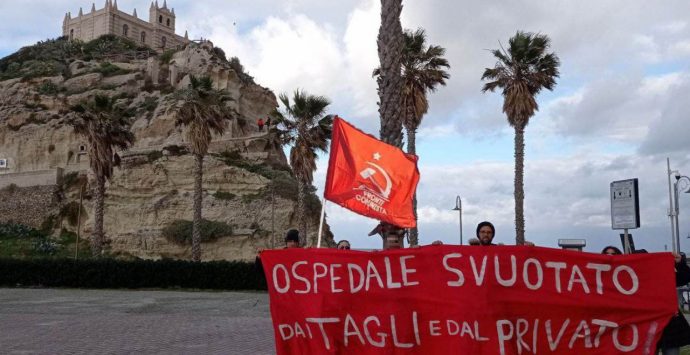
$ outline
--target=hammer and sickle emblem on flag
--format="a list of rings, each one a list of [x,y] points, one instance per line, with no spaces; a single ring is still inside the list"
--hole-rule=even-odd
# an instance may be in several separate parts
[[[377,189],[374,189],[370,186],[360,185],[359,189],[366,189],[373,193],[374,193],[387,200],[390,195],[392,187],[392,182],[388,174],[383,168],[376,164],[371,162],[366,162],[373,167],[366,167],[359,173],[361,177],[368,180]],[[386,187],[384,188],[376,181],[375,176],[379,172],[384,178],[386,183]]]

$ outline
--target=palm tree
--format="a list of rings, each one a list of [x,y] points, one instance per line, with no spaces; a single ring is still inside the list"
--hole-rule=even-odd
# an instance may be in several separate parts
[[[416,133],[424,115],[428,110],[429,105],[426,93],[435,91],[437,85],[446,85],[445,80],[451,76],[443,68],[450,68],[448,61],[444,58],[445,48],[433,45],[426,46],[426,35],[424,30],[420,28],[413,32],[407,29],[404,33],[404,43],[405,43],[401,65],[401,73],[403,80],[402,106],[404,110],[403,122],[407,135],[407,152],[416,155]],[[415,226],[410,231],[409,237],[410,245],[418,245],[418,230]],[[417,213],[416,209],[417,205],[416,192],[413,198],[413,210],[416,218]],[[374,70],[373,76],[380,76],[380,68]]]
[[[134,136],[129,129],[129,122],[125,119],[121,108],[115,105],[115,100],[108,97],[96,95],[93,101],[85,101],[72,107],[66,121],[73,127],[75,133],[85,138],[87,142],[91,170],[95,176],[96,184],[94,194],[94,228],[91,243],[92,255],[97,256],[102,255],[104,239],[103,223],[104,209],[105,184],[112,176],[114,166],[116,166],[119,159],[115,153],[114,148],[122,150],[127,149],[134,141]]]
[[[508,49],[493,50],[492,53],[498,60],[493,68],[486,68],[482,76],[482,80],[487,80],[482,90],[484,92],[501,88],[504,98],[503,111],[506,115],[509,123],[515,130],[515,169],[514,192],[515,203],[516,245],[524,245],[524,185],[523,181],[524,167],[524,131],[530,119],[539,108],[534,97],[544,88],[552,91],[556,83],[555,79],[559,76],[559,59],[555,53],[547,53],[550,46],[550,40],[547,35],[518,31],[509,41]]]
[[[402,59],[404,43],[400,17],[402,9],[402,0],[381,0],[382,5],[381,14],[381,23],[377,41],[380,64],[380,74],[377,78],[379,99],[380,129],[380,137],[383,142],[402,148],[402,113],[400,107],[403,83],[400,73],[400,64]]]
[[[298,89],[294,92],[291,105],[289,97],[284,93],[278,96],[285,108],[283,114],[277,113],[275,117],[279,126],[278,130],[282,141],[287,144],[294,143],[290,153],[290,164],[298,183],[298,197],[297,220],[303,241],[310,245],[314,244],[315,236],[308,238],[307,231],[306,208],[305,201],[308,187],[313,183],[313,174],[316,169],[317,151],[325,152],[328,148],[328,143],[332,134],[333,116],[329,115],[325,116],[326,110],[330,104],[330,100],[322,96],[314,96]]]
[[[225,91],[213,89],[211,79],[207,77],[198,78],[191,76],[188,88],[179,89],[166,99],[171,103],[166,112],[175,117],[175,126],[186,128],[186,139],[190,146],[190,150],[195,158],[195,177],[193,207],[192,260],[197,262],[201,260],[201,250],[200,243],[201,239],[203,159],[208,152],[213,133],[220,135],[224,133],[229,120],[237,117],[236,112],[228,107],[227,103],[231,100]]]

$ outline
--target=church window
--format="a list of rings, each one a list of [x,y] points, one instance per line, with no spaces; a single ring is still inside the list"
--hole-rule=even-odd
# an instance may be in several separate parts
[[[74,39],[74,29],[72,29],[71,28],[70,33],[69,37],[71,41],[72,40]]]
[[[167,39],[164,35],[161,39],[161,44],[162,48],[165,48],[166,46]]]
[[[125,24],[124,23],[122,32],[123,36],[127,37],[128,36],[128,32],[129,28],[127,24]]]
[[[146,32],[142,31],[140,35],[141,43],[146,43]]]
[[[163,18],[162,15],[159,15],[159,23],[162,23],[163,22]]]
[[[170,24],[170,19],[168,18],[166,22],[166,23],[169,28]]]

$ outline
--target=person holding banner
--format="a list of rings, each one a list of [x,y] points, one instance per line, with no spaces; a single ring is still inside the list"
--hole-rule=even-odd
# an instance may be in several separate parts
[[[495,236],[495,228],[492,223],[487,221],[483,221],[478,224],[476,231],[477,238],[472,238],[468,241],[469,245],[494,246],[503,245],[503,243],[496,244],[492,242]],[[534,242],[526,241],[524,243],[525,246],[535,246]]]
[[[372,236],[377,234],[382,237],[383,245],[382,250],[399,249],[404,248],[405,229],[386,222],[381,222],[367,235]]]
[[[351,248],[350,244],[348,240],[342,240],[338,242],[336,248],[339,250],[350,250]]]
[[[492,243],[493,239],[495,235],[495,228],[492,223],[487,221],[483,221],[478,224],[476,231],[477,238],[479,239],[480,245],[487,246],[494,246],[497,244]]]
[[[663,331],[662,336],[657,346],[663,355],[676,355],[680,354],[680,347],[690,344],[690,326],[680,310],[671,319]],[[690,270],[684,256],[680,254],[673,253],[675,259],[676,281],[676,287],[682,287],[690,282]],[[621,250],[613,246],[608,246],[603,249],[601,254],[610,255],[623,255]],[[641,253],[647,253],[646,251]]]
[[[299,231],[295,229],[292,229],[287,232],[285,239],[285,246],[283,249],[299,248]],[[258,253],[255,259],[255,266],[256,271],[260,273],[261,277],[264,277],[264,272],[263,265],[261,259],[261,253],[264,249],[262,248],[258,250]]]
[[[607,246],[602,250],[602,254],[609,255],[622,255],[622,251],[619,249],[613,246]]]
[[[675,314],[663,331],[661,339],[657,346],[661,351],[663,355],[675,355],[680,354],[680,347],[690,345],[690,326],[680,310]],[[685,256],[677,253],[673,253],[675,258],[676,282],[676,287],[681,287],[690,283],[690,267],[688,267]]]

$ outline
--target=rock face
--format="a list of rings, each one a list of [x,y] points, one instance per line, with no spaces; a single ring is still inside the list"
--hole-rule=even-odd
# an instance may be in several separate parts
[[[130,117],[135,143],[129,150],[118,153],[122,160],[106,190],[105,229],[111,254],[144,258],[191,258],[191,246],[177,244],[165,238],[162,231],[174,221],[192,219],[193,171],[194,159],[187,151],[183,133],[165,113],[166,97],[174,90],[188,83],[190,75],[211,76],[217,89],[227,90],[233,99],[231,104],[241,118],[230,123],[226,134],[214,138],[204,164],[202,218],[229,225],[233,232],[202,244],[202,260],[245,260],[254,258],[257,248],[280,247],[286,231],[295,226],[296,188],[283,151],[274,134],[258,131],[255,121],[270,114],[277,106],[276,97],[271,91],[256,84],[246,74],[238,72],[208,44],[192,45],[174,55],[170,63],[161,63],[158,58],[108,63],[93,61],[72,61],[65,76],[0,81],[0,159],[5,159],[6,167],[0,169],[0,186],[12,189],[0,193],[11,197],[0,200],[0,212],[27,208],[16,201],[42,199],[41,203],[31,203],[31,220],[22,221],[21,213],[0,215],[2,221],[12,220],[38,226],[40,220],[56,220],[54,226],[75,230],[60,212],[61,207],[79,201],[79,189],[86,179],[76,179],[80,175],[90,176],[86,140],[74,134],[63,118],[71,105],[98,95],[114,96]],[[81,227],[82,235],[89,237],[93,220],[90,188],[94,185],[85,185],[84,216]],[[314,234],[318,228],[319,206],[316,201],[310,206],[309,231]],[[40,175],[41,187],[36,189],[16,188],[10,185],[25,186],[26,175]],[[326,225],[326,244],[333,244],[332,236]]]

